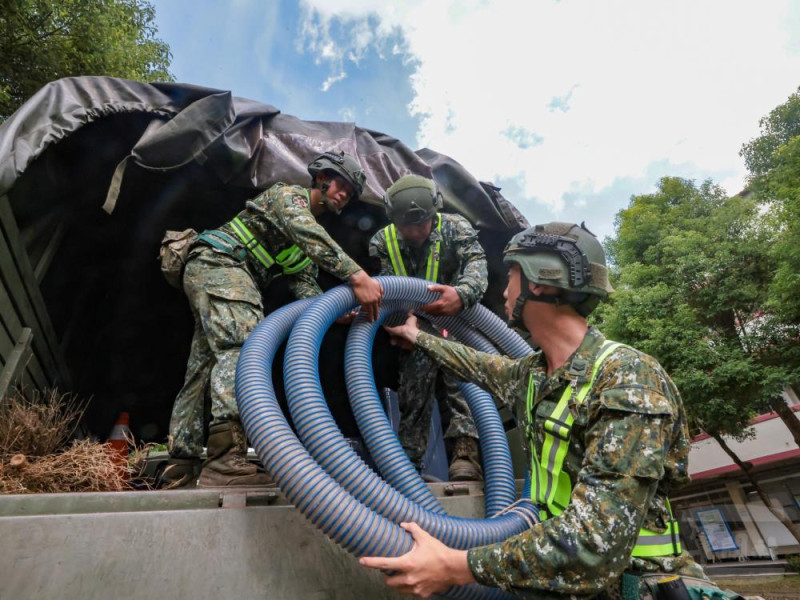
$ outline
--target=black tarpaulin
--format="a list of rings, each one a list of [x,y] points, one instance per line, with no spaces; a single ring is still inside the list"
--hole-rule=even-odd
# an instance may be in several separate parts
[[[305,121],[283,113],[269,105],[232,96],[231,92],[184,84],[149,84],[106,77],[77,77],[48,83],[0,127],[0,198],[7,197],[48,312],[76,392],[96,398],[89,415],[92,428],[101,433],[123,407],[132,411],[134,431],[143,439],[163,440],[172,400],[181,384],[193,324],[185,298],[162,280],[155,257],[164,230],[215,227],[239,211],[245,200],[278,181],[308,185],[307,163],[321,151],[342,150],[358,157],[368,179],[362,203],[351,203],[340,217],[322,221],[343,248],[368,270],[367,242],[374,231],[385,224],[381,197],[398,176],[409,172],[433,177],[444,195],[446,212],[459,212],[477,227],[490,262],[490,288],[485,302],[496,310],[501,303],[504,272],[499,257],[507,239],[527,223],[493,185],[479,182],[454,159],[427,149],[414,151],[395,138],[348,123]],[[324,383],[332,396],[344,398],[342,376],[331,374]],[[269,300],[273,307],[290,299],[279,284]],[[322,371],[340,371],[340,351]],[[323,288],[339,283],[322,273]],[[342,343],[333,331],[326,345]]]

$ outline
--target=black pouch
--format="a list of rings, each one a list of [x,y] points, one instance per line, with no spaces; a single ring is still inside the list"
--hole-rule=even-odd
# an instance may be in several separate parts
[[[692,577],[663,573],[654,573],[638,574],[624,573],[621,581],[622,595],[622,600],[744,600],[742,596],[735,592],[721,589],[712,582]]]

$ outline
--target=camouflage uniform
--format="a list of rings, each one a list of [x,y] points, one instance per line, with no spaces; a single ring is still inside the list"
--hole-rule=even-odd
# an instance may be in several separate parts
[[[279,266],[267,268],[241,244],[226,246],[225,250],[212,247],[203,241],[196,241],[190,251],[183,277],[183,286],[196,321],[184,385],[175,400],[170,425],[170,452],[173,457],[190,458],[199,456],[203,448],[204,402],[206,391],[210,391],[212,421],[239,420],[234,391],[235,372],[241,346],[263,316],[262,297],[272,280],[282,272]],[[322,293],[316,281],[317,265],[343,280],[361,269],[330,237],[309,210],[309,193],[305,188],[279,183],[248,202],[238,217],[272,256],[295,243],[313,262],[300,272],[289,276],[289,287],[297,298],[309,297]],[[234,240],[239,240],[229,223],[218,228]]]
[[[655,359],[623,345],[612,352],[604,361],[584,403],[571,408],[575,420],[563,468],[574,484],[567,510],[503,542],[469,550],[469,566],[478,583],[507,589],[523,597],[618,597],[622,571],[674,573],[706,579],[701,568],[685,553],[678,557],[638,558],[630,556],[641,525],[655,531],[664,531],[669,517],[664,497],[689,481],[687,461],[690,445],[684,408],[674,384]],[[574,378],[577,366],[592,366],[605,339],[596,329],[590,329],[579,348],[564,365],[547,377],[545,359],[540,353],[518,360],[489,355],[420,332],[416,344],[457,375],[490,391],[496,399],[515,411],[520,424],[527,428],[526,392],[531,373],[535,383],[533,432],[538,456],[544,443],[543,423]],[[531,451],[526,440],[526,454],[530,463]]]
[[[441,234],[436,227],[436,221],[426,242],[418,248],[405,243],[398,231],[398,243],[402,259],[409,276],[424,279],[431,244],[441,239],[441,244],[438,283],[454,286],[466,309],[479,302],[486,290],[488,279],[486,259],[474,229],[466,219],[458,215],[440,214],[442,221]],[[399,438],[410,459],[418,465],[426,450],[437,377],[439,370],[434,363],[425,353],[416,350],[403,353],[400,360],[399,397],[401,416]],[[445,419],[450,418],[445,438],[471,437],[477,439],[478,434],[466,401],[459,388],[457,379],[445,373],[443,379],[446,390],[445,401],[442,406]],[[370,241],[370,255],[380,259],[382,275],[394,275],[387,247],[386,232],[381,228]]]

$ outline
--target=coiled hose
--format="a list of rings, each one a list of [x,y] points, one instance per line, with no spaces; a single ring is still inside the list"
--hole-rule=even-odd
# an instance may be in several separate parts
[[[408,489],[409,482],[416,483],[422,481],[401,447],[382,407],[372,379],[371,351],[376,330],[387,314],[408,311],[408,302],[384,302],[377,323],[369,323],[365,316],[359,316],[353,324],[346,344],[345,369],[348,375],[346,382],[353,413],[364,440],[383,478],[396,489],[410,499],[422,503],[416,494],[416,489]],[[490,517],[496,515],[515,501],[516,491],[511,460],[504,428],[491,396],[473,384],[460,383],[461,388],[477,427],[485,466],[486,515]],[[424,493],[430,494],[428,487],[423,485]]]
[[[481,520],[460,519],[444,515],[438,503],[421,482],[404,485],[418,501],[410,500],[379,478],[357,456],[343,438],[327,408],[319,383],[317,360],[322,336],[333,321],[355,305],[355,299],[349,286],[340,286],[316,299],[296,302],[272,313],[253,331],[242,351],[236,376],[236,393],[242,422],[262,462],[290,501],[327,535],[356,556],[396,556],[411,550],[411,537],[394,523],[412,520],[451,547],[466,548],[502,540],[528,528],[537,518],[537,508],[524,499],[494,518]],[[402,299],[400,310],[433,301],[437,295],[427,291],[427,282],[409,278],[381,277],[385,300]],[[286,352],[284,378],[292,419],[304,443],[298,440],[280,409],[271,379],[271,366],[276,352],[291,329],[292,333]],[[449,597],[484,597],[497,595],[497,591],[488,592],[479,586],[451,589]],[[485,465],[488,474],[496,470],[492,463],[498,459],[493,448]],[[480,432],[484,420],[479,409],[475,418]],[[398,453],[399,443],[390,449],[389,454]],[[364,376],[372,379],[371,371]]]

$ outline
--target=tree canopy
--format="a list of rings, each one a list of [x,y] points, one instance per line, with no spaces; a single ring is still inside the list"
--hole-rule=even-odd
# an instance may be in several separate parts
[[[693,422],[711,433],[742,434],[751,418],[765,409],[784,387],[800,378],[800,357],[796,343],[798,327],[781,320],[769,306],[768,288],[777,266],[770,249],[776,232],[773,216],[765,212],[753,194],[728,198],[722,189],[707,181],[698,187],[694,182],[665,176],[654,194],[634,196],[628,208],[617,213],[615,236],[606,243],[618,291],[598,315],[607,336],[631,344],[659,359],[678,384]]]
[[[776,236],[771,254],[776,264],[776,269],[770,285],[770,305],[783,319],[793,322],[800,322],[800,218],[800,91],[790,96],[786,102],[776,108],[760,121],[761,134],[743,146],[741,153],[751,174],[750,189],[771,212]]]
[[[9,116],[33,94],[50,81],[64,77],[82,75],[104,75],[144,81],[170,81],[174,79],[168,69],[171,57],[168,45],[156,37],[153,6],[144,0],[3,0],[0,6],[0,123]]]

